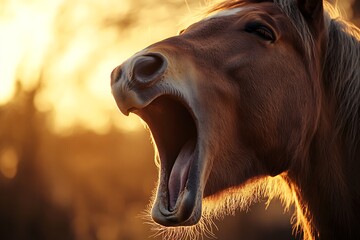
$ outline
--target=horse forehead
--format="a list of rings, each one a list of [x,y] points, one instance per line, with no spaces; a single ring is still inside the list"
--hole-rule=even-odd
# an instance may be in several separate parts
[[[252,13],[256,15],[257,14],[267,14],[275,16],[276,15],[283,15],[282,11],[274,3],[268,2],[264,2],[266,3],[249,4],[232,8],[220,10],[220,11],[207,17],[202,20],[207,20],[217,18],[232,16],[237,15],[241,13],[246,13],[244,14]]]
[[[249,8],[250,7],[237,7],[237,8],[222,10],[218,12],[203,19],[204,20],[209,20],[211,19],[224,17],[231,16],[235,15],[242,11],[243,11]]]

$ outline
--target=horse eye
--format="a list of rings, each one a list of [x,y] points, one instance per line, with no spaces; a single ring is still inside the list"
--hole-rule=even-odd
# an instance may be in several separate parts
[[[250,23],[246,25],[245,30],[247,32],[254,34],[267,41],[269,41],[274,42],[276,38],[274,33],[273,30],[263,24],[254,22],[255,23]]]

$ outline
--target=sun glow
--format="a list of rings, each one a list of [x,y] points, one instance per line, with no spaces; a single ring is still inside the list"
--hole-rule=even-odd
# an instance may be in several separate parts
[[[119,1],[115,0],[99,1],[92,0],[86,1],[77,0],[73,1],[59,0],[50,1],[40,0],[27,2],[21,1],[0,0],[2,7],[0,11],[0,69],[1,75],[0,98],[0,105],[4,105],[12,99],[16,93],[16,81],[20,82],[24,91],[36,89],[35,105],[39,111],[50,113],[49,125],[55,132],[67,134],[72,128],[78,126],[94,130],[100,133],[106,132],[113,126],[126,131],[134,131],[143,125],[136,117],[125,118],[119,112],[112,98],[109,83],[109,76],[113,68],[120,64],[134,53],[152,43],[171,35],[175,35],[179,28],[172,27],[178,24],[187,11],[188,5],[183,2],[183,13],[174,19],[166,5],[154,4],[147,8],[138,8],[135,1],[123,0]],[[141,16],[149,16],[155,11],[159,13],[150,18]],[[108,7],[120,5],[122,7]]]
[[[0,104],[4,104],[11,99],[15,91],[14,80],[22,78],[26,75],[26,81],[23,81],[23,85],[27,88],[32,88],[39,76],[39,69],[42,64],[42,60],[47,50],[48,45],[50,41],[50,35],[48,34],[51,28],[54,15],[54,10],[58,7],[59,1],[44,1],[44,4],[37,1],[27,4],[14,1],[1,1],[2,7],[0,18],[0,67],[1,77],[0,100]]]

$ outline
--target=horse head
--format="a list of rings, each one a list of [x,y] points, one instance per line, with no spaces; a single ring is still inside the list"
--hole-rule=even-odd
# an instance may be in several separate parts
[[[146,122],[151,132],[157,151],[156,159],[159,169],[159,180],[156,197],[152,209],[152,219],[163,226],[189,226],[198,223],[202,215],[203,199],[212,199],[219,202],[229,193],[228,189],[240,189],[257,179],[285,174],[287,181],[299,177],[291,171],[293,165],[307,158],[311,149],[311,144],[319,125],[323,96],[321,77],[327,39],[325,34],[326,26],[322,1],[299,0],[295,1],[227,1],[216,6],[208,16],[185,29],[178,35],[156,43],[142,50],[113,70],[111,77],[111,89],[118,106],[124,114],[135,113]],[[298,22],[288,16],[290,11]]]

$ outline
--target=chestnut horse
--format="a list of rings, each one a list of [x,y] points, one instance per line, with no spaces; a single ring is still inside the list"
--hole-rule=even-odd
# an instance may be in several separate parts
[[[251,202],[264,196],[281,198],[287,208],[291,203],[295,205],[295,224],[304,239],[360,239],[360,58],[359,29],[333,16],[333,9],[319,0],[230,0],[216,5],[208,16],[184,30],[178,35],[153,44],[136,54],[113,71],[111,75],[112,92],[119,108],[124,114],[135,113],[147,123],[156,146],[156,163],[159,168],[159,181],[151,212],[152,220],[170,230],[191,228],[205,218],[230,213],[239,208],[247,208]],[[173,231],[170,236],[174,238],[185,238]]]

